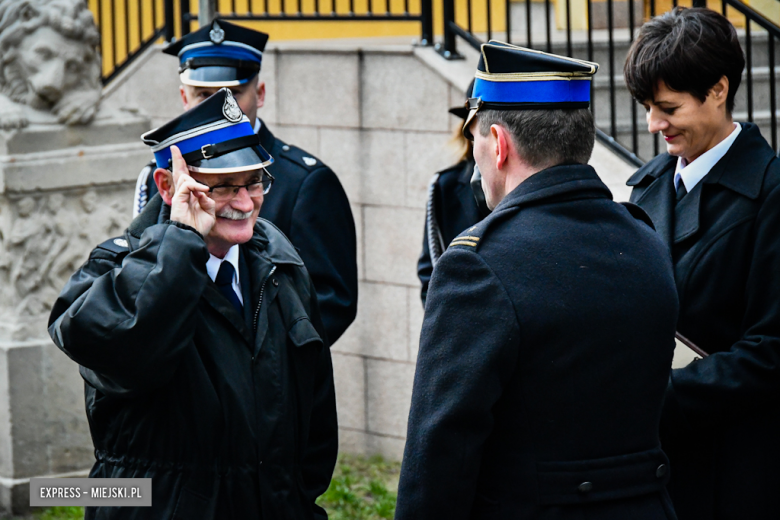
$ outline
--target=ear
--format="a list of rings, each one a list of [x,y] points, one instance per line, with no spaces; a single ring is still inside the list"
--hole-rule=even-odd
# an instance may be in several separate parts
[[[508,158],[511,152],[511,137],[508,131],[502,126],[495,124],[491,126],[491,133],[494,137],[496,160],[496,167],[498,170],[502,170],[506,168]]]
[[[180,85],[179,88],[181,98],[184,110],[186,110],[189,108],[189,104],[188,99],[186,88],[184,85]]]
[[[173,181],[172,174],[168,169],[157,168],[153,175],[154,180],[160,194],[164,202],[169,205],[171,204],[172,198],[175,191]]]
[[[725,75],[711,88],[710,93],[715,101],[717,106],[725,105],[729,92],[729,80]]]
[[[257,91],[257,108],[259,109],[264,106],[266,91],[266,85],[264,81],[258,80]]]

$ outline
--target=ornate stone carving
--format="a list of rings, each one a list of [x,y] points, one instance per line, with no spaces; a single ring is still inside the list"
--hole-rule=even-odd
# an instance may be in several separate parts
[[[99,35],[92,16],[84,0],[0,0],[0,129],[22,128],[32,120],[45,120],[40,112],[51,112],[58,122],[71,125],[89,123],[96,113],[101,97],[100,62],[98,51]]]
[[[0,339],[28,339],[45,335],[45,327],[41,327],[41,319],[45,318],[68,278],[86,260],[90,250],[109,237],[120,235],[129,222],[131,195],[130,189],[104,188],[25,197],[11,202],[11,206],[2,210],[3,229],[8,230],[5,235],[0,235]]]

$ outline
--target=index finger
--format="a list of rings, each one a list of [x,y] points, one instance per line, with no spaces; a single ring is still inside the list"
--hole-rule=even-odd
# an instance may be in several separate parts
[[[172,174],[173,178],[174,186],[178,186],[180,177],[183,175],[189,176],[188,169],[185,160],[184,160],[180,151],[177,146],[173,145],[170,149],[171,149],[172,161]]]

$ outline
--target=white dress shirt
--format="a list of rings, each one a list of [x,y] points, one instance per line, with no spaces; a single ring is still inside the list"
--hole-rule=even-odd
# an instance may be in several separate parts
[[[685,187],[687,192],[690,192],[707,174],[728,151],[735,141],[741,130],[741,125],[735,122],[735,129],[725,139],[690,163],[681,157],[678,157],[674,181],[676,191],[679,187],[681,180]]]
[[[215,281],[220,268],[223,261],[227,261],[233,265],[234,269],[234,276],[232,284],[232,287],[242,305],[243,305],[243,299],[239,276],[239,246],[236,244],[230,248],[224,258],[223,260],[211,254],[206,264],[207,272],[211,279]]]

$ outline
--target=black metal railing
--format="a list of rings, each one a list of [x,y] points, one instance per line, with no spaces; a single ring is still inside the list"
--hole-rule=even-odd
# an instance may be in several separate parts
[[[113,0],[93,0],[89,2],[101,36],[100,48],[103,65],[102,81],[104,85],[108,83],[124,70],[138,55],[160,38],[165,37],[169,28],[173,29],[173,3],[169,0],[127,0],[120,2]]]
[[[419,22],[421,26],[420,44],[424,46],[430,45],[433,40],[433,17],[432,0],[418,0],[420,9],[415,9],[410,6],[410,0],[363,0],[358,6],[355,0],[278,0],[247,1],[243,11],[236,11],[236,0],[230,0],[230,9],[217,9],[217,16],[222,19],[232,20],[275,21],[378,21]],[[190,21],[197,20],[197,15],[189,13],[187,8],[188,15],[183,15],[183,20]],[[184,6],[180,12],[185,13]],[[188,4],[190,0],[182,0]]]
[[[151,45],[158,41],[169,41],[189,33],[193,22],[197,20],[197,14],[192,13],[190,0],[126,0],[122,2],[115,0],[91,0],[90,5],[101,35],[101,52],[104,66],[102,80],[104,85],[110,82]],[[236,0],[230,0],[230,9],[217,11],[217,17],[232,20],[268,21],[382,21],[415,22],[420,24],[420,45],[430,45],[433,40],[433,15],[432,0],[398,0],[359,0],[356,6],[356,0],[250,0],[242,3],[247,9],[236,11]]]
[[[447,59],[458,59],[457,36],[476,49],[485,41],[494,38],[536,49],[599,62],[600,70],[592,84],[592,108],[597,125],[597,138],[630,163],[639,166],[660,152],[659,137],[648,133],[644,124],[639,122],[639,108],[626,89],[622,74],[623,64],[629,47],[642,22],[661,12],[661,0],[585,0],[585,17],[579,29],[574,28],[573,0],[558,0],[556,8],[562,9],[562,13],[554,13],[550,0],[540,0],[509,3],[505,0],[492,0],[494,6],[506,1],[506,21],[499,28],[490,14],[490,0],[478,7],[482,12],[475,12],[473,0],[443,0],[443,39],[436,49]],[[743,87],[737,93],[734,120],[756,122],[773,148],[777,151],[776,48],[780,39],[780,27],[752,8],[737,0],[723,0],[713,5],[732,20],[738,30],[746,58]],[[472,19],[485,14],[485,25],[475,32]],[[705,7],[705,0],[688,0],[688,6]],[[677,0],[667,1],[664,10],[679,5]],[[553,23],[564,26],[553,30]],[[520,28],[513,32],[513,23]],[[465,6],[455,2],[468,2]],[[552,19],[557,14],[558,23]]]

